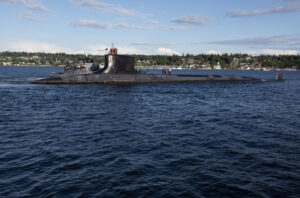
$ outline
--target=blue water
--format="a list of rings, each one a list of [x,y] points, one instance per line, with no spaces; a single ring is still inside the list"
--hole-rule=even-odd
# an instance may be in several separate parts
[[[276,72],[250,71],[218,71],[218,73],[238,74],[266,79],[266,82],[232,83],[208,83],[158,84],[122,86],[94,85],[38,85],[30,84],[33,80],[48,76],[51,72],[63,70],[55,67],[0,67],[0,197],[189,197],[300,197],[300,72],[283,72],[285,80],[280,82],[268,81],[275,77]],[[194,74],[213,73],[212,71],[189,71],[179,71]]]

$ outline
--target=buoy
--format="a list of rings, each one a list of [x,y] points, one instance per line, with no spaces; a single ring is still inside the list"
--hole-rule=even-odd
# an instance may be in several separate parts
[[[283,76],[282,73],[278,72],[276,76],[276,81],[282,81],[283,80]]]

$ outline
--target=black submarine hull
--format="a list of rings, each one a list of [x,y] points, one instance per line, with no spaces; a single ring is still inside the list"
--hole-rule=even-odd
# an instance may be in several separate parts
[[[48,78],[35,81],[32,83],[39,84],[132,84],[155,83],[174,83],[197,82],[208,82],[231,81],[258,81],[258,79],[247,77],[241,76],[219,75],[176,75],[172,75],[168,73],[160,74],[150,74],[136,73],[134,65],[135,65],[135,61],[133,57],[126,55],[109,54],[105,56],[105,66],[101,70],[91,71],[87,71],[91,73],[86,73],[80,69],[76,68],[67,69],[64,73],[60,73]]]
[[[78,75],[59,77],[51,77],[39,80],[32,82],[35,84],[136,84],[159,83],[176,83],[197,82],[233,82],[240,81],[244,82],[255,81],[259,81],[259,79],[248,77],[242,76],[220,75],[177,75],[155,74],[105,74],[102,73],[98,74],[88,74]]]

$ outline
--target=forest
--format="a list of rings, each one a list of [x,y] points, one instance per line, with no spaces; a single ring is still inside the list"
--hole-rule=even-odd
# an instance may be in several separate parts
[[[282,69],[287,68],[300,69],[300,55],[281,55],[277,56],[273,55],[267,55],[253,56],[246,54],[226,54],[201,54],[195,55],[191,54],[187,54],[179,56],[175,55],[133,55],[137,66],[170,66],[179,67],[202,68],[214,68],[217,66],[223,69],[264,68]],[[69,60],[76,62],[81,58],[85,57],[86,55],[80,54],[50,53],[39,53],[17,52],[0,52],[0,65],[28,65],[37,66],[41,65],[58,66],[66,66]],[[88,55],[90,57],[101,64],[104,64],[104,55]]]

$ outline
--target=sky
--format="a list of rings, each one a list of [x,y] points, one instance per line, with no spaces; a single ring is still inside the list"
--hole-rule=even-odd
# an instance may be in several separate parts
[[[52,52],[81,53],[100,55],[105,54],[105,49],[113,45],[119,49],[120,54],[141,54],[150,55],[154,54],[169,55],[196,54],[247,53],[253,55],[265,54],[278,55],[282,54],[295,55],[300,55],[300,0],[0,0],[0,51]]]

